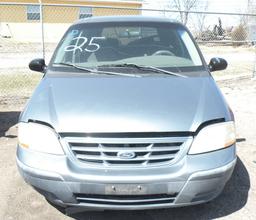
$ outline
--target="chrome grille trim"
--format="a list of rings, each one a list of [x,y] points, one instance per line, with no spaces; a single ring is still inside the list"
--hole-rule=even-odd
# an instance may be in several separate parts
[[[189,137],[147,138],[102,138],[80,137],[65,137],[63,138],[75,159],[84,164],[89,164],[99,166],[103,165],[107,166],[130,167],[128,166],[139,167],[161,165],[174,163],[184,151],[184,149],[188,149],[191,143],[193,138]],[[136,157],[132,158],[121,158],[117,156],[120,151],[126,151],[135,153]]]
[[[144,156],[137,156],[136,158],[130,159],[119,159],[118,157],[114,156],[101,156],[100,158],[97,156],[92,156],[86,155],[76,154],[76,156],[78,159],[99,160],[114,161],[121,161],[119,160],[126,161],[136,161],[153,160],[158,160],[173,159],[175,156],[175,154],[170,155],[158,156],[152,156],[149,158],[150,153],[148,153]]]
[[[133,151],[140,152],[157,152],[166,151],[170,150],[170,148],[167,147],[163,148],[165,147],[158,149],[152,149],[151,147],[147,147],[147,149],[136,148],[132,148]],[[71,149],[74,151],[79,151],[94,152],[98,152],[98,150],[93,148],[87,147],[79,147],[71,146]],[[102,149],[101,150],[105,152],[116,152],[117,149],[115,148],[110,148],[102,147]],[[172,149],[175,150],[180,150],[180,147],[173,147]],[[131,148],[124,148],[121,150],[131,150]],[[72,146],[72,143],[71,144]]]

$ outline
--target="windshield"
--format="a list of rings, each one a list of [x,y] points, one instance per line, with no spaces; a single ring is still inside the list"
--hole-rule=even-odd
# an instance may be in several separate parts
[[[117,23],[87,23],[74,25],[68,30],[58,47],[52,60],[52,66],[65,63],[87,68],[112,67],[128,63],[143,66],[148,66],[160,68],[174,68],[179,72],[187,70],[191,71],[197,67],[202,67],[202,62],[196,47],[187,31],[181,25],[169,23],[125,23],[121,22]]]

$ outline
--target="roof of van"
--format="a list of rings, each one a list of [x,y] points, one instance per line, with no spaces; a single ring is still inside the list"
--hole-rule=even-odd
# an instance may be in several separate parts
[[[167,18],[159,17],[147,16],[137,15],[134,15],[130,16],[96,16],[78,20],[74,24],[90,23],[94,23],[115,22],[156,22],[173,23],[181,23],[176,20],[171,19]]]

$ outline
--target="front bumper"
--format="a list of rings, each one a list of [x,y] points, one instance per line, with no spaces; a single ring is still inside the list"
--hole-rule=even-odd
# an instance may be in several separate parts
[[[81,169],[72,164],[66,156],[60,156],[48,155],[32,152],[18,147],[17,154],[17,163],[19,170],[25,181],[31,185],[53,203],[65,207],[78,207],[86,209],[106,210],[107,209],[120,209],[127,210],[161,208],[183,206],[201,203],[211,200],[220,194],[233,171],[236,161],[235,145],[226,149],[199,155],[186,155],[181,161],[169,167],[162,167],[150,168],[150,170],[136,169],[130,170],[92,169]]]

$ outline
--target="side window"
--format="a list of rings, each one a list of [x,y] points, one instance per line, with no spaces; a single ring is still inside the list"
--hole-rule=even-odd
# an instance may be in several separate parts
[[[92,8],[90,7],[80,7],[79,10],[79,19],[81,19],[91,17],[93,16],[92,12]]]
[[[40,20],[40,6],[38,5],[30,5],[28,6],[27,7],[27,20],[32,20],[30,21],[36,20],[34,21],[39,20]]]

